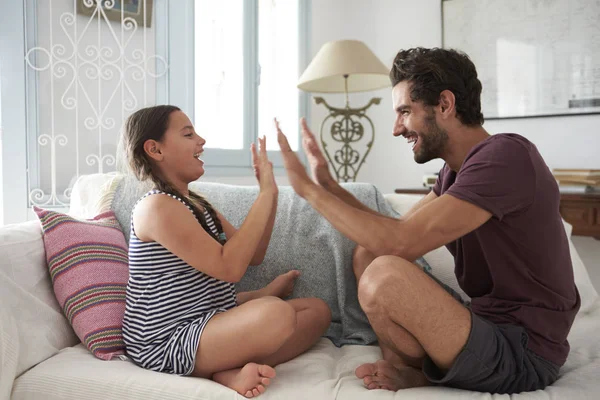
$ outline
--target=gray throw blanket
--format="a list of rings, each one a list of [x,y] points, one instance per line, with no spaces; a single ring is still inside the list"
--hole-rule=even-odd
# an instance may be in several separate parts
[[[352,255],[355,244],[337,231],[303,199],[296,195],[291,187],[283,185],[280,189],[274,232],[264,261],[260,266],[249,267],[245,276],[237,285],[238,291],[254,290],[263,287],[278,275],[293,269],[301,270],[301,274],[296,283],[292,298],[307,297],[317,297],[326,301],[332,311],[332,323],[325,335],[337,346],[348,344],[371,344],[377,340],[357,300],[357,285],[352,268]],[[236,227],[241,225],[258,193],[258,187],[193,182],[189,189],[202,195]],[[136,201],[151,188],[128,176],[122,180],[116,190],[112,205],[128,241],[129,239],[131,210]],[[342,185],[367,206],[386,215],[398,217],[375,186],[363,183],[352,183]],[[419,262],[423,267],[427,263],[420,258]]]

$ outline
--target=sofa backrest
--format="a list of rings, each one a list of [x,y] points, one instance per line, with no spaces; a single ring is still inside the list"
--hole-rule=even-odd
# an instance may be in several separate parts
[[[9,225],[0,227],[0,361],[1,365],[0,398],[8,398],[13,379],[31,367],[55,354],[62,349],[77,344],[79,341],[63,315],[54,295],[47,267],[40,223],[36,220],[19,224]],[[7,397],[3,396],[8,389]]]

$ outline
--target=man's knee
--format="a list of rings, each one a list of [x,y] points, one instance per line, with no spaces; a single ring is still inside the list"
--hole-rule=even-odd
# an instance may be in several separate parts
[[[376,306],[383,298],[382,294],[387,288],[392,287],[400,291],[404,281],[403,276],[403,269],[400,264],[410,264],[409,262],[394,256],[381,256],[374,259],[372,263],[365,270],[360,280],[358,287],[358,297],[361,307],[366,311]]]

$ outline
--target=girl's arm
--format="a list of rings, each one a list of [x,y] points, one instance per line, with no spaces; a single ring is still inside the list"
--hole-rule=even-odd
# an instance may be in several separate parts
[[[262,263],[266,254],[272,233],[277,209],[278,189],[275,183],[272,171],[272,164],[267,159],[265,138],[258,140],[261,146],[260,155],[256,150],[256,146],[251,143],[251,149],[252,163],[256,178],[261,189],[264,187],[269,187],[273,189],[274,200],[267,224],[261,238],[255,253],[249,265],[258,265]],[[236,233],[236,229],[219,214],[225,232],[228,238],[233,237]],[[274,120],[277,129],[280,129],[277,120]]]
[[[177,200],[165,195],[153,195],[142,200],[135,209],[133,217],[136,234],[141,241],[155,241],[159,243],[193,267],[215,278],[230,282],[237,282],[241,279],[254,256],[259,245],[269,220],[275,197],[272,193],[261,191],[237,233],[223,245],[214,240],[201,226],[186,206]]]
[[[273,204],[269,218],[258,247],[250,264],[254,266],[262,263],[266,254],[272,233],[274,225],[277,207],[278,201],[278,196],[279,195],[275,194]]]
[[[277,193],[274,196],[274,201],[268,221],[256,251],[249,264],[254,266],[262,263],[264,259],[271,237],[275,219],[277,207]],[[215,210],[228,240],[234,237],[238,231],[221,213]]]

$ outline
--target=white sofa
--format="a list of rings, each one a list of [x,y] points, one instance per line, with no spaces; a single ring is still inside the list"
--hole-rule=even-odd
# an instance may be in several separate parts
[[[234,392],[210,380],[156,373],[139,368],[127,360],[104,361],[97,359],[80,343],[62,314],[53,293],[46,265],[41,230],[37,220],[0,228],[0,399],[26,400],[37,399],[51,400],[56,399],[225,399],[242,398]],[[582,296],[583,306],[570,334],[571,352],[558,381],[543,391],[504,396],[438,387],[418,388],[392,392],[382,390],[368,391],[354,375],[354,370],[360,363],[376,361],[381,353],[376,346],[349,345],[337,348],[328,339],[321,339],[314,348],[297,358],[276,367],[277,377],[261,399],[459,399],[471,398],[558,399],[598,399],[600,395],[600,301],[575,250],[571,247],[577,282]],[[73,213],[80,216],[93,216],[99,195],[99,181],[89,180],[74,190]],[[453,259],[445,248],[440,248],[424,256],[437,276],[454,288],[458,289],[452,274]],[[403,213],[417,200],[418,196],[392,194],[385,197],[399,213]]]

